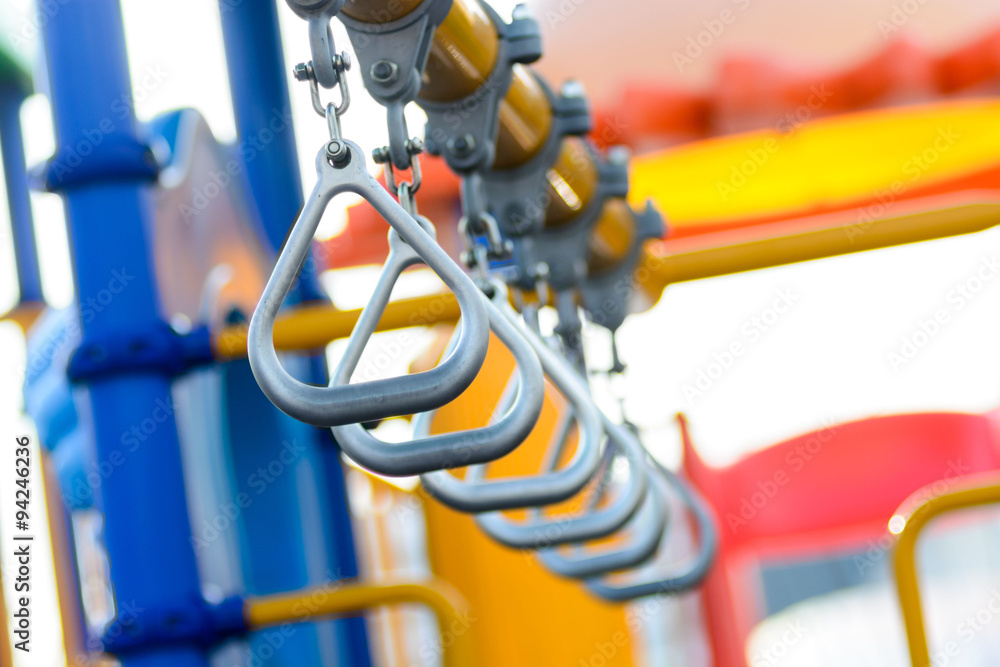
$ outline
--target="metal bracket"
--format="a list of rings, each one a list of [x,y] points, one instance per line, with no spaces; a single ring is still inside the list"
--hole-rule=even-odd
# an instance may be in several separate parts
[[[179,334],[162,322],[152,328],[127,334],[85,340],[74,352],[69,363],[67,373],[72,382],[87,381],[120,373],[133,373],[140,370],[160,372],[168,376],[179,375],[193,367],[208,365],[214,362],[212,352],[210,332],[206,327],[200,327],[186,334]]]
[[[173,646],[186,643],[208,648],[229,637],[244,633],[247,629],[244,617],[244,599],[235,595],[218,603],[209,603],[200,598],[171,607],[142,609],[141,614],[129,613],[119,613],[117,618],[110,622],[98,640],[104,652],[119,657],[159,647]]]

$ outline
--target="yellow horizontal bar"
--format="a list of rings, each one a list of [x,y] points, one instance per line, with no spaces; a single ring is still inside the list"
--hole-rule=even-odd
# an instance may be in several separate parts
[[[36,302],[32,301],[19,304],[6,313],[0,316],[0,321],[11,321],[15,323],[26,333],[45,310],[45,304],[41,302]]]
[[[669,284],[707,278],[758,269],[982,231],[1000,224],[1000,201],[953,205],[955,200],[936,199],[915,200],[907,205],[927,207],[929,202],[942,208],[923,210],[877,219],[859,221],[856,212],[826,215],[820,219],[775,223],[745,230],[688,237],[674,241],[652,241],[647,243],[635,278],[654,301]],[[997,195],[984,192],[984,198]]]
[[[1000,148],[1000,99],[963,100],[842,115],[794,124],[786,122],[770,129],[693,143],[634,160],[629,200],[640,207],[649,199],[667,216],[672,229],[695,228],[702,224],[745,220],[763,216],[796,217],[820,206],[836,209],[838,205],[871,198],[879,191],[921,188],[997,164]]]
[[[360,316],[361,310],[338,310],[329,303],[303,305],[282,313],[276,321],[274,329],[274,344],[278,351],[302,351],[319,349],[336,339],[349,337]],[[383,331],[408,327],[457,322],[460,316],[460,309],[454,295],[450,292],[390,302],[384,312],[376,330]],[[247,354],[247,324],[229,326],[213,335],[213,354],[217,360],[245,358]]]
[[[926,667],[931,664],[922,610],[915,559],[916,544],[919,536],[929,522],[940,515],[958,510],[1000,502],[1000,475],[991,474],[970,478],[963,487],[935,496],[930,490],[918,492],[913,498],[931,497],[917,504],[908,502],[890,522],[890,529],[898,535],[894,556],[895,574],[898,593],[906,630],[912,665],[916,667]]]
[[[475,664],[471,623],[475,621],[470,615],[465,601],[452,586],[440,579],[428,579],[420,582],[388,582],[380,584],[345,584],[334,587],[306,590],[296,593],[271,595],[248,599],[245,604],[244,615],[248,627],[252,629],[292,622],[305,622],[331,616],[353,615],[375,607],[411,603],[419,603],[431,609],[437,617],[441,633],[445,667],[470,667]]]

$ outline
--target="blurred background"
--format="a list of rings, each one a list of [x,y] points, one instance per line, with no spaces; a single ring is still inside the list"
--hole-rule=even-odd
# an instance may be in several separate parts
[[[611,382],[595,380],[595,390],[608,406],[621,396],[624,414],[640,427],[652,452],[671,467],[681,464],[682,444],[675,414],[686,413],[694,442],[705,462],[720,466],[799,434],[858,419],[898,413],[950,411],[984,414],[1000,404],[1000,277],[991,272],[1000,260],[1000,229],[981,233],[672,285],[652,309],[629,317],[616,339],[627,373]],[[738,132],[779,128],[789,111],[782,92],[801,83],[832,91],[830,105],[811,110],[807,122],[845,112],[928,103],[943,96],[931,83],[934,61],[973,45],[1000,55],[1000,4],[990,0],[844,0],[835,3],[810,0],[532,0],[528,4],[544,30],[545,56],[537,67],[550,81],[581,80],[604,127],[619,128],[638,156]],[[137,118],[145,121],[176,107],[197,107],[219,142],[236,140],[217,5],[205,0],[122,0]],[[53,308],[70,306],[75,298],[64,216],[58,194],[33,193],[32,200],[45,298]],[[21,389],[28,360],[20,328],[0,322],[0,421],[6,434],[34,430],[23,413]],[[304,88],[288,76],[304,193],[312,186],[314,150],[326,139],[326,127],[315,118]],[[386,143],[383,110],[367,96],[357,69],[350,73],[353,106],[344,120],[345,132],[365,147]],[[28,164],[40,163],[56,149],[46,97],[36,93],[25,102],[22,114]],[[5,0],[2,24],[25,34],[18,44],[40,83],[45,78],[30,0]],[[336,305],[359,307],[378,271],[368,267],[322,277]],[[19,299],[6,208],[0,206],[0,313]],[[279,1],[286,62],[295,64],[308,56],[304,25]],[[949,319],[912,357],[899,358],[916,331],[943,308]],[[348,221],[346,200],[330,208],[321,227],[320,239],[336,238]],[[610,366],[606,332],[589,329],[588,347],[594,367]],[[16,665],[65,664],[56,644],[39,641],[36,654]],[[863,94],[842,81],[848,73],[881,81],[878,95]],[[954,95],[974,97],[1000,93],[1000,75]],[[668,228],[671,224],[672,183],[658,183]],[[744,344],[745,353],[713,370],[734,343]],[[827,664],[820,655],[801,655],[782,664]],[[9,516],[9,493],[0,495],[0,529]],[[643,118],[680,117],[651,131]],[[41,584],[36,599],[54,606],[54,592]],[[958,300],[985,267],[990,278]],[[491,0],[501,15],[510,16],[514,2]],[[423,351],[416,345],[397,365],[403,369]],[[850,617],[862,602],[850,600],[837,613]],[[345,32],[334,22],[338,44],[349,49]],[[411,130],[419,134],[420,111],[412,111]],[[878,658],[877,665],[902,664],[897,658]],[[888,625],[901,647],[899,622]],[[1,484],[8,489],[13,473],[5,469]]]

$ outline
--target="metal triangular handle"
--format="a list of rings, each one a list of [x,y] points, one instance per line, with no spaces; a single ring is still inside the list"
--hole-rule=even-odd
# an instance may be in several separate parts
[[[684,480],[650,457],[651,463],[656,466],[663,479],[668,482],[681,498],[692,510],[696,521],[700,544],[698,553],[691,563],[678,574],[668,574],[657,578],[623,583],[612,583],[603,578],[588,579],[585,584],[592,593],[608,601],[619,602],[652,595],[677,593],[689,590],[699,585],[708,573],[714,561],[718,546],[718,532],[712,513],[704,499]]]
[[[543,404],[545,387],[541,364],[531,346],[514,326],[483,296],[491,328],[513,355],[517,371],[517,393],[510,406],[506,406],[500,419],[482,428],[422,437],[403,443],[385,443],[356,423],[332,428],[332,432],[343,450],[358,463],[380,474],[396,476],[419,474],[494,460],[511,452],[527,438],[537,421]],[[359,355],[347,352],[334,377],[334,382],[345,382],[353,371]],[[506,299],[506,290],[496,285],[500,299]]]
[[[665,483],[654,476],[645,495],[642,507],[629,523],[633,533],[625,543],[608,548],[590,551],[580,549],[566,554],[556,548],[539,549],[538,557],[548,570],[561,576],[573,578],[587,578],[636,567],[647,561],[656,553],[667,526],[667,498],[662,487]]]
[[[343,141],[348,159],[336,164],[332,163],[324,146],[316,158],[318,181],[295,222],[251,320],[248,333],[248,356],[253,373],[264,394],[282,411],[301,421],[318,426],[330,426],[371,421],[435,409],[451,401],[463,392],[476,377],[487,352],[489,329],[485,305],[479,290],[466,274],[366,170],[362,150],[354,142]],[[308,256],[314,234],[326,207],[336,195],[349,192],[359,195],[371,204],[408,245],[419,259],[435,272],[455,295],[461,309],[463,324],[458,342],[447,359],[430,371],[404,377],[325,387],[306,384],[292,377],[280,364],[273,342],[274,322],[282,303]],[[352,339],[367,341],[385,306],[394,281],[381,280],[372,299],[363,311]]]
[[[421,481],[429,493],[446,505],[463,512],[480,512],[548,505],[566,500],[580,491],[593,476],[600,463],[600,447],[604,433],[600,413],[591,398],[585,382],[567,361],[554,352],[537,334],[524,325],[509,304],[494,298],[493,302],[507,321],[513,325],[530,344],[540,360],[544,372],[555,386],[566,398],[580,427],[580,441],[572,459],[565,467],[549,474],[515,477],[496,480],[469,481],[460,479],[443,470],[422,475]],[[430,415],[419,415],[417,425],[421,432],[425,432],[430,422]]]
[[[609,507],[587,511],[577,516],[570,515],[542,516],[541,511],[532,512],[527,520],[520,522],[511,521],[502,512],[490,512],[477,515],[476,520],[481,529],[495,540],[509,547],[540,549],[570,543],[602,538],[614,533],[629,521],[639,508],[647,494],[646,452],[632,433],[612,422],[602,414],[608,441],[606,454],[611,454],[610,464],[616,452],[622,452],[629,462],[630,479],[625,491]],[[542,469],[547,473],[555,469],[565,444],[568,431],[560,429]],[[471,469],[466,478],[478,481],[485,473],[484,466]],[[594,497],[602,495],[599,488]]]

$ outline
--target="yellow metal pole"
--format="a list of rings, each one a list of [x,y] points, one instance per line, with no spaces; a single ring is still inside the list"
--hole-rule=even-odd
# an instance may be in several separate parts
[[[945,208],[942,200],[939,208],[883,218],[859,224],[851,211],[844,217],[827,215],[828,223],[801,229],[801,221],[747,229],[740,233],[705,234],[674,241],[651,241],[647,243],[635,277],[637,282],[654,302],[670,284],[707,278],[829,257],[983,231],[1000,224],[1000,200],[993,202],[969,203]]]
[[[465,600],[452,586],[440,579],[429,579],[417,582],[388,582],[380,584],[347,584],[332,588],[322,588],[294,593],[272,595],[246,600],[244,614],[248,628],[253,629],[291,622],[306,622],[324,617],[356,614],[373,607],[411,603],[423,604],[435,613],[440,627],[445,667],[470,667],[474,664],[472,624],[474,620],[470,615]]]
[[[896,584],[905,625],[912,665],[916,667],[928,667],[931,663],[922,611],[915,557],[917,540],[923,530],[931,520],[943,514],[967,508],[1000,502],[1000,475],[990,473],[969,478],[962,487],[939,495],[918,492],[913,498],[928,498],[918,502],[907,502],[890,522],[890,530],[898,535],[894,556]]]
[[[275,348],[280,351],[305,351],[319,349],[336,339],[349,337],[360,315],[361,310],[338,310],[329,303],[305,305],[283,312],[275,322],[274,333]],[[425,296],[391,302],[385,310],[376,331],[384,331],[409,327],[456,323],[460,317],[460,308],[453,294],[449,293]],[[242,324],[225,328],[213,334],[213,354],[218,361],[246,357],[247,325]]]

